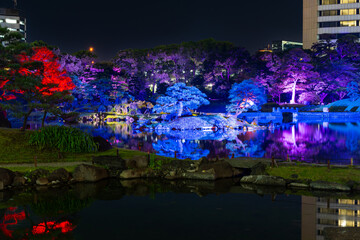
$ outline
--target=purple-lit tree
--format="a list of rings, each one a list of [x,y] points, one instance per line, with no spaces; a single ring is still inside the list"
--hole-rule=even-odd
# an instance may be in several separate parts
[[[143,61],[145,54],[142,50],[134,50],[128,49],[130,50],[124,50],[119,52],[117,57],[114,61],[115,69],[119,74],[119,78],[127,84],[129,94],[133,96],[137,99],[145,100],[146,94],[146,83],[144,79]]]
[[[313,71],[313,67],[311,63],[311,57],[301,49],[293,49],[286,54],[282,60],[281,72],[284,74],[283,82],[284,86],[284,92],[291,92],[291,98],[290,103],[296,103],[296,91],[306,90],[306,85],[313,79],[317,78],[317,73]]]
[[[75,98],[72,104],[74,108],[78,108],[82,105],[86,105],[90,101],[92,100],[92,90],[93,90],[90,86],[91,81],[95,80],[97,74],[100,70],[93,67],[92,63],[94,59],[88,56],[80,58],[73,55],[67,54],[60,57],[60,62],[61,68],[67,71],[72,80],[76,87],[73,89],[72,94]]]
[[[312,48],[313,60],[315,64],[315,69],[319,74],[319,79],[312,85],[318,89],[315,89],[320,98],[320,102],[323,103],[325,98],[330,94],[337,94],[340,100],[346,96],[348,84],[352,81],[359,81],[358,68],[360,52],[360,47],[358,42],[352,37],[351,36],[340,39],[335,43],[329,40],[314,44]]]
[[[284,92],[284,85],[282,81],[282,72],[280,71],[281,65],[281,58],[274,54],[266,53],[260,57],[261,63],[265,65],[258,73],[255,79],[260,85],[266,89],[268,93],[272,98],[273,101],[277,103],[281,103],[281,96]]]
[[[230,89],[234,82],[240,82],[248,77],[246,73],[248,66],[249,56],[248,52],[241,48],[236,47],[229,43],[225,42],[218,44],[210,55],[208,60],[205,64],[205,71],[204,76],[205,84],[212,86],[213,91],[215,91],[219,97],[224,97]]]

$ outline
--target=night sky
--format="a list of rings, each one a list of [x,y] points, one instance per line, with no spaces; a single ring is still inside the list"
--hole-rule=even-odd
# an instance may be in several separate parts
[[[229,41],[246,48],[251,52],[263,48],[273,40],[283,40],[302,41],[302,0],[199,0],[126,0],[101,0],[97,1],[73,0],[18,0],[18,8],[23,10],[27,19],[27,31],[28,41],[43,40],[49,44],[58,46],[62,51],[70,53],[93,46],[100,60],[108,60],[114,57],[119,50],[129,48],[149,48],[166,44],[179,43],[187,41],[196,41],[208,38],[219,40]],[[0,0],[0,7],[10,7],[12,1],[8,0]]]

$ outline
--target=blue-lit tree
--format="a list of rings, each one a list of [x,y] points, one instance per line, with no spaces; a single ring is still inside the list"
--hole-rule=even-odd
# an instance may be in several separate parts
[[[158,97],[156,104],[153,109],[153,113],[163,113],[174,114],[178,117],[188,114],[193,110],[195,110],[202,105],[208,105],[209,101],[205,98],[208,96],[195,87],[190,87],[183,83],[178,83],[168,88],[167,87],[166,96]]]
[[[243,112],[249,109],[258,110],[258,108],[266,102],[266,96],[263,89],[259,87],[251,80],[246,80],[240,83],[234,83],[229,93],[229,98],[230,104],[226,106],[227,112],[236,112],[235,116],[237,116]]]
[[[351,81],[347,86],[347,94],[350,98],[355,99],[359,98],[360,96],[359,84],[357,82],[353,81]]]

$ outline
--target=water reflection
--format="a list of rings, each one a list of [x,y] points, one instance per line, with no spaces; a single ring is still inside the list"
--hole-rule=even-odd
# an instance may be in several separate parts
[[[55,189],[51,188],[46,189],[41,188],[19,194],[5,192],[7,197],[0,202],[0,239],[118,239],[122,238],[135,239],[251,239],[288,239],[323,240],[323,232],[326,227],[360,227],[360,198],[347,198],[327,196],[315,197],[285,194],[285,189],[281,188],[258,187],[251,185],[241,185],[237,179],[228,179],[214,182],[188,181],[171,181],[165,182],[141,180],[133,180],[121,181],[116,180],[104,181],[94,184],[79,184],[68,187]]]
[[[356,199],[340,199],[330,198],[316,197],[302,196],[302,240],[324,240],[324,232],[325,228],[332,227],[360,227],[360,200]]]
[[[108,140],[111,144],[118,147],[149,152],[155,152],[160,155],[174,157],[176,152],[178,158],[183,159],[187,158],[194,159],[198,159],[203,156],[207,156],[211,158],[220,157],[271,157],[280,158],[284,160],[288,159],[313,163],[326,163],[329,159],[332,164],[349,164],[352,157],[354,164],[360,164],[360,123],[353,123],[349,122],[339,123],[326,122],[318,123],[305,123],[301,122],[294,124],[283,124],[269,130],[245,131],[241,130],[213,131],[142,131],[131,124],[124,122],[114,122],[107,125],[78,124],[78,127],[93,134],[95,136],[101,136]]]
[[[100,135],[107,139],[114,145],[131,149],[140,149],[144,151],[155,152],[161,155],[173,157],[176,150],[177,157],[183,159],[187,158],[194,159],[199,159],[199,157],[206,156],[213,158],[217,156],[222,157],[273,157],[284,159],[288,159],[300,161],[326,163],[329,159],[332,163],[341,164],[350,164],[350,159],[353,158],[356,165],[360,163],[360,123],[333,123],[323,122],[322,124],[318,123],[308,123],[284,124],[277,128],[269,130],[247,131],[240,131],[234,130],[213,132],[211,131],[179,131],[157,132],[142,132],[132,129],[132,126],[125,123],[118,123],[107,126],[101,126],[79,125],[83,129],[91,132],[95,135]]]

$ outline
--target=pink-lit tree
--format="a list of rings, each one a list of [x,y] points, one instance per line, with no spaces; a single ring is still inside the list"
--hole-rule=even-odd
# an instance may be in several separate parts
[[[281,72],[283,73],[284,92],[291,92],[291,98],[290,103],[296,103],[296,91],[302,91],[306,90],[306,86],[314,79],[318,77],[317,72],[313,71],[314,67],[311,63],[311,57],[301,49],[293,49],[286,54],[282,60]]]

